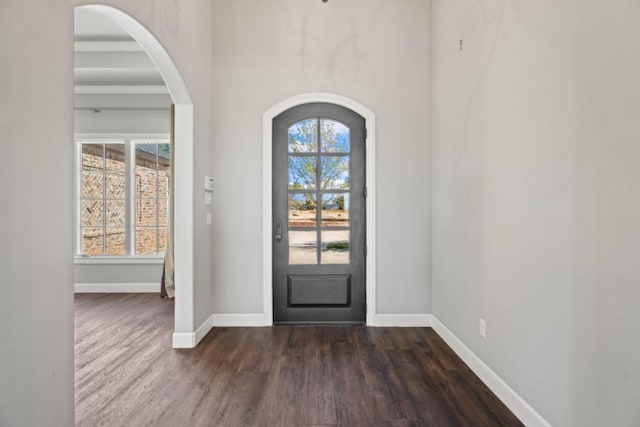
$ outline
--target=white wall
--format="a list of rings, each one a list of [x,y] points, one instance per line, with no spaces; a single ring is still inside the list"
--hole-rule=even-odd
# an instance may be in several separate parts
[[[171,130],[171,116],[169,111],[172,101],[170,95],[160,94],[112,95],[78,94],[75,98],[75,108],[100,107],[112,107],[116,108],[141,107],[166,108],[168,110],[103,110],[99,113],[83,110],[75,110],[74,125],[74,132],[79,135],[112,133],[119,134],[137,133],[142,134],[164,134],[169,135]]]
[[[640,128],[640,25],[640,3],[631,0],[599,1],[548,0],[538,2],[449,0],[435,2],[434,62],[433,215],[433,313],[554,426],[639,426],[640,343],[638,339],[640,283],[640,197],[637,189]],[[487,320],[487,339],[478,336],[478,318]]]
[[[214,0],[213,158],[216,189],[214,194],[213,279],[213,303],[215,313],[262,313],[262,216],[271,214],[262,210],[262,114],[276,103],[295,95],[311,92],[329,92],[355,99],[376,114],[377,134],[377,304],[379,313],[430,313],[430,297],[430,239],[430,47],[430,2],[414,0],[396,2],[359,0],[349,1],[266,0],[258,2],[246,0]]]
[[[152,133],[169,135],[171,126],[170,111],[140,111],[136,112],[128,111],[110,111],[106,110],[99,113],[95,113],[88,111],[77,111],[75,115],[76,119],[76,132],[80,134],[110,133],[131,134],[131,133],[146,134]]]
[[[71,0],[52,2],[42,0],[0,0],[0,55],[3,59],[0,74],[0,141],[4,164],[0,171],[0,284],[0,338],[0,426],[73,426],[73,86],[73,6],[82,2]],[[194,101],[195,121],[195,156],[194,179],[198,182],[210,171],[211,145],[211,10],[209,1],[191,0],[175,3],[122,1],[107,1],[130,13],[150,29],[166,48],[180,70]],[[202,323],[211,313],[210,229],[204,226],[204,207],[200,200],[201,188],[196,187],[195,268],[195,325]],[[42,206],[47,207],[47,215],[42,215]]]

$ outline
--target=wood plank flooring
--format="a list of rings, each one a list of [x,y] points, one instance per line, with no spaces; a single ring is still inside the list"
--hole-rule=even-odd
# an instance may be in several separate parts
[[[148,294],[77,294],[75,300],[75,347],[76,425],[81,426],[360,426],[516,426],[522,425],[461,361],[431,328],[375,328],[344,326],[281,326],[265,328],[214,328],[195,349],[176,350],[171,348],[173,321],[173,302]]]

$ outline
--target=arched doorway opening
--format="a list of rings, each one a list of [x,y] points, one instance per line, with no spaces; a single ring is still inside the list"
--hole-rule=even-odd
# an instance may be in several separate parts
[[[82,5],[76,9],[85,9],[105,16],[122,28],[145,50],[159,71],[166,85],[174,105],[174,121],[173,130],[175,147],[174,160],[174,222],[173,237],[175,257],[174,261],[175,269],[174,279],[176,284],[175,295],[175,321],[173,339],[173,348],[195,347],[194,303],[193,200],[193,104],[183,79],[169,55],[157,39],[139,22],[121,10],[106,5]]]

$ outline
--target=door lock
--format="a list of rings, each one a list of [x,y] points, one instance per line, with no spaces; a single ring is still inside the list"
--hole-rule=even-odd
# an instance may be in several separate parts
[[[282,221],[279,219],[278,218],[276,229],[276,233],[274,237],[276,241],[276,242],[280,243],[283,237],[283,228]]]

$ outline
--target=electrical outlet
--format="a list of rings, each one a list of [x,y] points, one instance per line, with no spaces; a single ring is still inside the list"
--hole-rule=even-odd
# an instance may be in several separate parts
[[[479,322],[479,333],[481,337],[486,338],[486,322],[484,319],[480,319]]]
[[[211,213],[207,213],[206,216],[206,225],[212,225],[212,215]]]

